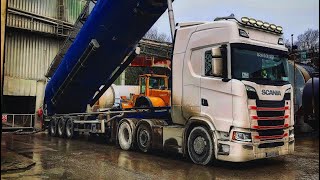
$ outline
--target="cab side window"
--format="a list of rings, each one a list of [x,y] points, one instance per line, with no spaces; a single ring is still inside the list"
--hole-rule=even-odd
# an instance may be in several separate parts
[[[205,76],[213,76],[212,71],[212,55],[211,50],[207,50],[209,51],[205,51],[205,69],[204,67],[205,71]]]

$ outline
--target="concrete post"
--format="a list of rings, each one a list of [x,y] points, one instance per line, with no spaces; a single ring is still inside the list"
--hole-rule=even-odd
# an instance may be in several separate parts
[[[6,19],[7,0],[1,0],[1,98],[2,100],[3,90],[3,83],[4,77],[3,79],[4,62],[4,51],[5,35]]]

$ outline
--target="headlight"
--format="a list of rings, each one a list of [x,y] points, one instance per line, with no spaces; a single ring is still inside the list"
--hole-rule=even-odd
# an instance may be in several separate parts
[[[251,87],[252,86],[245,85],[247,91],[256,92],[255,88]]]
[[[237,141],[250,142],[251,142],[251,133],[240,132],[234,131],[233,134],[232,139]]]

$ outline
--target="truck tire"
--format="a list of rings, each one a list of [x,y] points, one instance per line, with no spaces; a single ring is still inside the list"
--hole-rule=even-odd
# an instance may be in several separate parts
[[[66,122],[65,124],[66,120],[64,118],[60,118],[58,121],[57,126],[58,136],[63,138],[64,136],[65,138],[66,130],[65,132],[66,128]]]
[[[207,129],[207,128],[200,126],[193,128],[188,137],[187,147],[189,156],[191,159],[195,164],[206,165],[210,163],[214,158],[214,149],[212,137],[210,135]]]
[[[137,130],[137,144],[139,149],[143,152],[149,152],[151,150],[152,144],[152,134],[151,130],[148,125],[144,124],[140,124]]]
[[[77,136],[78,134],[78,132],[76,131],[74,131],[74,123],[72,119],[70,118],[66,120],[65,125],[65,133],[67,138],[71,139]]]
[[[54,137],[57,136],[57,122],[56,118],[52,118],[50,121],[49,128],[49,135]]]
[[[118,142],[121,148],[121,149],[126,150],[130,150],[132,146],[133,142],[133,133],[129,123],[125,121],[122,123],[121,123],[118,129]]]

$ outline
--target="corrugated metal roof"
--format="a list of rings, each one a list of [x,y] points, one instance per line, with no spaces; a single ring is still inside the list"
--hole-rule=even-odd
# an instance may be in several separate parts
[[[59,49],[59,44],[61,41],[50,37],[40,36],[36,34],[16,31],[6,33],[5,58],[4,75],[6,76],[25,79],[42,80],[46,79],[44,75],[49,66],[51,61],[57,53]]]

